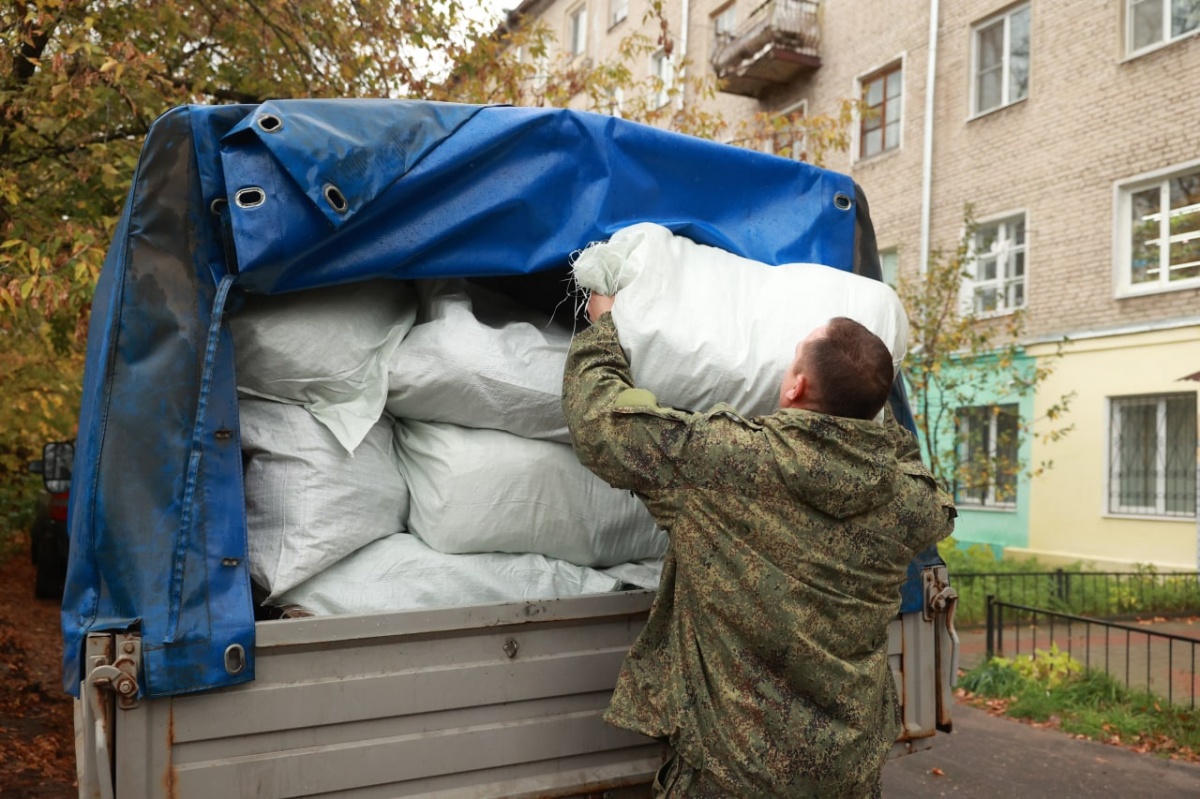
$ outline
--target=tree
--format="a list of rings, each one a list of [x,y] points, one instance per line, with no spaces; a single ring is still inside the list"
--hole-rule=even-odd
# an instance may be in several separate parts
[[[729,125],[698,102],[662,102],[662,98],[712,98],[716,81],[674,54],[675,44],[661,0],[652,0],[643,21],[656,35],[628,34],[614,57],[595,63],[574,62],[558,55],[548,28],[534,20],[511,17],[501,23],[483,9],[482,0],[442,0],[437,3],[400,3],[378,0],[332,3],[321,0],[12,0],[0,17],[0,40],[7,58],[0,62],[0,343],[8,357],[0,358],[0,380],[8,397],[25,397],[45,414],[36,421],[26,416],[25,403],[3,403],[0,422],[0,502],[10,490],[26,498],[37,485],[23,471],[47,438],[73,437],[92,290],[133,177],[142,142],[154,120],[170,108],[189,103],[257,103],[281,97],[403,97],[462,102],[582,107],[713,139],[727,134]],[[848,120],[844,107],[840,117],[759,118],[740,124],[735,135],[740,144],[758,148],[779,144],[784,127],[789,138],[781,154],[790,154],[791,142],[803,141],[810,161],[844,142],[835,131]],[[670,72],[636,79],[629,65],[661,50],[669,58]]]
[[[1023,417],[1011,408],[1024,398],[1032,397],[1051,375],[1064,342],[1059,342],[1054,356],[1035,360],[1024,353],[1026,315],[1023,309],[1001,315],[985,313],[963,297],[963,285],[974,273],[976,233],[978,229],[969,206],[964,213],[964,233],[952,254],[934,250],[925,269],[918,274],[901,276],[897,290],[910,319],[910,343],[902,369],[909,388],[914,417],[927,463],[945,489],[982,501],[987,496],[1004,503],[1020,475],[1035,476],[1053,464],[1048,460],[1035,463],[1020,455],[1021,444],[1035,440],[1046,443],[1061,439],[1074,427],[1063,420],[1075,393],[1060,396],[1039,418]],[[983,450],[989,457],[969,457]]]

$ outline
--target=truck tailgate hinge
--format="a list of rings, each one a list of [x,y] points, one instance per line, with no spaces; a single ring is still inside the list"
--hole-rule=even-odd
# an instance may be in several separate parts
[[[950,586],[947,569],[943,564],[925,569],[923,573],[924,595],[925,600],[923,610],[925,620],[935,622],[935,650],[937,678],[937,728],[948,733],[952,727],[951,710],[954,704],[953,689],[957,682],[959,662],[959,640],[954,621],[958,598],[956,590]]]
[[[141,651],[140,636],[133,634],[117,634],[115,638],[115,651],[113,660],[108,663],[104,657],[92,657],[89,662],[87,685],[90,691],[107,688],[112,690],[116,698],[118,709],[127,710],[137,707],[139,702],[139,690],[138,677],[141,664]]]

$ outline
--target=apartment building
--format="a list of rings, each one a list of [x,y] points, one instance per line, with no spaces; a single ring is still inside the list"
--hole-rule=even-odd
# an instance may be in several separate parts
[[[1055,369],[1031,399],[1006,396],[1003,385],[956,414],[960,425],[973,426],[968,458],[1005,458],[1003,428],[1014,417],[1037,420],[1064,395],[1073,393],[1068,420],[1075,429],[1061,441],[1026,443],[1025,460],[1053,466],[1035,478],[1017,477],[959,493],[961,516],[956,538],[1035,556],[1048,563],[1083,560],[1108,569],[1148,563],[1162,569],[1194,569],[1200,562],[1196,509],[1197,381],[1185,379],[1200,372],[1200,67],[1200,0],[961,0],[952,4],[933,0],[667,0],[663,8],[675,37],[674,54],[657,53],[633,71],[666,76],[681,62],[722,78],[722,89],[713,100],[686,92],[674,103],[700,103],[734,121],[757,114],[832,113],[843,98],[861,98],[874,112],[855,122],[850,150],[827,157],[826,166],[853,175],[869,200],[886,271],[920,270],[933,249],[953,249],[962,234],[964,207],[970,203],[977,221],[975,274],[963,284],[963,298],[983,314],[1001,316],[1020,309],[1027,315],[1025,355]],[[644,20],[648,0],[526,0],[516,12],[549,24],[561,45],[579,57],[604,58],[635,27],[657,37],[656,22]]]

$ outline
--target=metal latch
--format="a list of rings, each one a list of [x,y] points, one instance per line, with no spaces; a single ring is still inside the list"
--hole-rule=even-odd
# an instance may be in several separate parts
[[[141,661],[141,650],[140,635],[116,635],[116,656],[112,663],[107,663],[100,657],[91,658],[87,681],[89,688],[110,688],[116,696],[118,709],[128,710],[138,706],[139,687],[137,682]]]
[[[938,729],[949,732],[952,727],[951,710],[953,705],[952,690],[957,683],[960,643],[955,626],[954,620],[958,599],[957,591],[949,584],[948,572],[944,564],[927,568],[923,571],[924,599],[923,616],[925,620],[934,622],[935,632],[935,651],[938,687],[937,691]]]

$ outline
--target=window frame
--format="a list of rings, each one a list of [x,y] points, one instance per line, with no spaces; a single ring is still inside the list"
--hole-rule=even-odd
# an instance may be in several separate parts
[[[992,216],[978,222],[970,242],[971,252],[971,264],[969,286],[964,302],[971,312],[981,318],[991,318],[1011,314],[1026,309],[1029,303],[1029,222],[1027,210],[1019,210]],[[1000,231],[1007,231],[1018,222],[1024,227],[1022,243],[1010,246],[997,254],[996,277],[983,281],[979,277],[980,262],[983,257],[978,248],[981,242],[981,232],[994,226]],[[996,288],[996,295],[1005,297],[1005,303],[989,310],[981,307],[979,301],[981,286],[984,291],[989,287]],[[1023,257],[1022,274],[1018,277],[1008,277],[1007,268],[1014,253],[1020,253]],[[1021,287],[1021,301],[1018,305],[1009,303],[1010,291],[1019,283]],[[1010,234],[998,237],[999,241],[1008,242],[1013,238]],[[1005,264],[1000,262],[1001,254],[1006,258]]]
[[[1184,461],[1190,468],[1190,475],[1185,468],[1183,484],[1191,488],[1191,511],[1171,511],[1167,509],[1166,486],[1169,480],[1167,446],[1172,438],[1178,437],[1179,431],[1168,429],[1167,401],[1175,398],[1190,399],[1191,403],[1188,415],[1195,431],[1197,393],[1185,391],[1138,395],[1108,396],[1107,408],[1105,513],[1113,516],[1178,520],[1192,520],[1196,518],[1196,459],[1185,457]],[[1121,431],[1123,415],[1117,410],[1123,406],[1155,407],[1154,504],[1124,504],[1121,500]],[[1194,440],[1184,450],[1190,454],[1197,448]]]
[[[1172,210],[1169,206],[1171,181],[1179,178],[1200,176],[1200,158],[1181,164],[1119,181],[1114,184],[1113,227],[1114,295],[1116,299],[1200,288],[1200,275],[1174,281],[1170,279],[1170,245],[1173,241],[1190,242],[1200,237],[1200,230],[1171,235],[1169,229]],[[1134,282],[1133,277],[1133,234],[1132,205],[1134,196],[1157,186],[1160,194],[1159,233],[1156,245],[1159,251],[1158,277],[1153,281]],[[1190,204],[1182,209],[1195,209],[1188,213],[1200,213],[1200,209]],[[1166,215],[1161,210],[1164,199],[1168,206]],[[1163,246],[1164,239],[1168,246]]]
[[[774,132],[766,142],[766,149],[770,154],[796,161],[805,161],[807,156],[807,129],[802,130],[799,136],[794,135],[794,130],[788,129],[784,131]],[[775,113],[776,118],[785,118],[785,124],[791,124],[786,119],[797,113],[802,117],[807,117],[808,105],[807,99],[803,99]],[[780,151],[785,147],[789,148],[789,155],[780,155]]]
[[[583,3],[569,9],[567,13],[567,22],[568,54],[572,60],[586,54],[588,49],[587,35],[588,21],[587,4]]]
[[[878,253],[880,262],[881,276],[881,281],[893,289],[897,289],[900,268],[898,247],[888,247],[879,249]],[[885,266],[885,261],[889,260],[893,261],[890,270]],[[891,272],[890,277],[889,281],[889,271]]]
[[[1024,2],[1012,6],[971,26],[970,66],[970,100],[969,119],[983,116],[1026,100],[1029,96],[1032,71],[1032,2]],[[996,105],[982,108],[979,87],[980,65],[980,39],[983,32],[991,28],[998,23],[1003,23],[1003,38],[1001,63],[999,67],[1001,74],[1000,99]],[[1018,97],[1012,97],[1012,61],[1013,49],[1011,32],[1013,17],[1023,11],[1029,14],[1029,49],[1025,93]]]
[[[1125,27],[1125,54],[1127,58],[1133,58],[1170,45],[1181,40],[1200,33],[1200,17],[1194,27],[1184,30],[1177,34],[1172,34],[1173,8],[1177,0],[1125,0],[1123,6]],[[1158,32],[1160,38],[1140,47],[1136,46],[1135,6],[1157,2],[1160,12],[1161,26]]]
[[[655,92],[653,110],[657,110],[668,106],[671,101],[671,91],[674,87],[674,71],[673,56],[667,56],[665,49],[660,49],[650,55],[650,69],[651,77],[657,78],[663,82],[663,87]]]
[[[878,116],[860,113],[857,128],[856,160],[862,161],[900,150],[903,143],[904,102],[905,98],[904,83],[904,58],[898,58],[883,66],[859,77],[857,81],[859,90],[858,96],[862,98],[863,108],[879,108]],[[890,123],[887,119],[889,100],[887,93],[888,76],[899,73],[899,90],[893,99],[898,108],[894,121]],[[881,94],[881,103],[877,106],[868,106],[866,99],[870,84],[882,81]],[[880,131],[880,149],[871,153],[866,152],[868,135],[876,130]],[[891,124],[895,125],[895,143],[889,148],[887,132]],[[867,125],[877,120],[879,125],[868,130]]]
[[[979,412],[987,417],[987,483],[983,490],[983,497],[979,499],[964,495],[965,489],[955,479],[955,503],[961,507],[967,508],[1011,511],[1016,509],[1019,500],[1020,408],[1016,402],[999,402],[979,405],[961,406],[955,409],[955,427],[958,438],[958,462],[971,461],[970,412]],[[1005,442],[1005,447],[1011,446],[1011,498],[1003,499],[998,498],[999,488],[997,478],[997,457],[1000,444],[998,432],[999,420],[1003,416],[1012,417],[1015,429],[1012,442]]]
[[[735,36],[737,28],[736,3],[732,0],[711,13],[709,17],[712,29],[710,57],[715,54],[717,50],[724,42],[722,37],[727,36],[730,40]],[[729,25],[728,30],[723,30],[721,20],[726,19]]]
[[[625,20],[628,16],[628,10],[629,0],[609,0],[608,28],[611,29]]]

